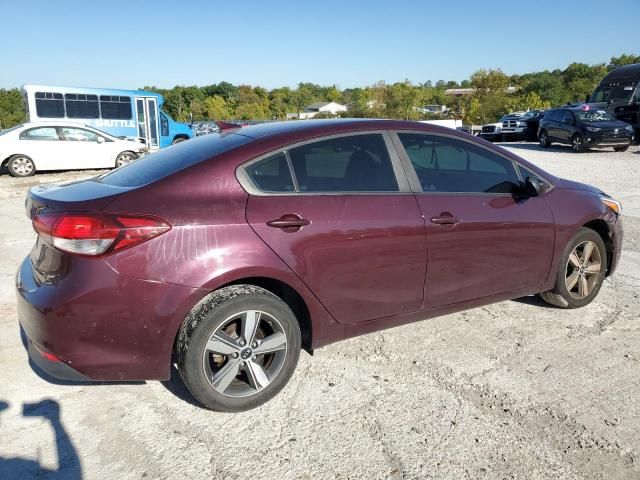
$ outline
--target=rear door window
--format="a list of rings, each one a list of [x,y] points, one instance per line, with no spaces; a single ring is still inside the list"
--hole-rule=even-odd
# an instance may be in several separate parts
[[[300,192],[394,192],[399,190],[390,157],[382,134],[361,134],[334,138],[306,144],[289,150],[290,159]]]
[[[53,141],[59,141],[59,136],[56,127],[39,127],[23,131],[20,135],[20,140]]]
[[[573,113],[572,112],[568,110],[564,110],[564,113],[561,121],[565,124],[569,124],[573,123],[574,119]]]
[[[284,153],[279,153],[270,157],[253,164],[247,168],[247,173],[257,188],[264,192],[294,192],[294,184],[286,157]]]
[[[419,134],[408,134],[400,133],[399,137],[414,168],[424,192],[443,193],[511,193],[520,182],[517,172],[512,162],[488,150],[465,141],[443,136]]]

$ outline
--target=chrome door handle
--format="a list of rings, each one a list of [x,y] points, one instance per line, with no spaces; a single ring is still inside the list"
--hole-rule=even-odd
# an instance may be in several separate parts
[[[301,228],[310,224],[310,220],[302,218],[298,215],[294,214],[286,214],[277,219],[271,220],[265,223],[270,227],[282,229],[286,231],[297,231]]]
[[[450,214],[444,213],[439,216],[433,217],[430,220],[432,223],[440,225],[450,225],[460,223],[461,221],[460,219]]]

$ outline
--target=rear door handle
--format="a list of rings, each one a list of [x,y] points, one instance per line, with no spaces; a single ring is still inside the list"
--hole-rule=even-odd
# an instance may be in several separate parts
[[[460,223],[461,221],[460,219],[454,216],[449,213],[443,213],[438,216],[432,217],[430,220],[432,223],[440,225],[450,225]]]
[[[310,220],[303,218],[296,214],[284,214],[280,218],[269,221],[265,223],[270,227],[282,229],[289,232],[297,231],[301,228],[310,224]]]

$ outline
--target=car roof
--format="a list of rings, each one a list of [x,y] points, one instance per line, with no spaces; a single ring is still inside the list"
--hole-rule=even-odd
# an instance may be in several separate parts
[[[325,135],[336,133],[346,133],[351,131],[374,130],[423,130],[453,134],[458,133],[455,129],[414,121],[379,119],[328,119],[318,120],[308,119],[266,123],[247,126],[232,130],[228,130],[228,132],[256,139],[285,136],[290,137],[305,137]]]
[[[36,126],[67,126],[80,127],[95,128],[79,122],[74,122],[63,120],[59,121],[44,121],[32,122],[24,123],[22,127],[29,128]]]

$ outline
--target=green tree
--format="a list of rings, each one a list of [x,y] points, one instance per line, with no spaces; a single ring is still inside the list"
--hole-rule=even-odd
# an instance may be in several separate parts
[[[217,120],[228,120],[232,118],[231,110],[230,111],[226,101],[222,96],[218,95],[214,95],[209,97],[206,97],[203,103],[205,117],[208,119]]]

